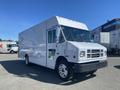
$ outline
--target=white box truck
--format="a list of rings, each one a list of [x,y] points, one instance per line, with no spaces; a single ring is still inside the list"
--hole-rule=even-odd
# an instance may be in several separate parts
[[[61,17],[57,16],[55,16],[43,22],[28,29],[24,31],[19,34],[19,55],[18,53],[19,58],[23,58],[23,59],[27,65],[30,63],[38,64],[39,65],[52,69],[56,70],[59,76],[62,80],[68,80],[72,78],[74,73],[82,73],[86,72],[92,75],[97,69],[107,66],[107,60],[106,62],[107,57],[106,53],[107,49],[103,46],[99,44],[95,43],[92,43],[90,39],[90,32],[85,24],[75,21]]]
[[[0,53],[17,53],[18,51],[18,47],[16,43],[17,42],[11,41],[0,41]]]

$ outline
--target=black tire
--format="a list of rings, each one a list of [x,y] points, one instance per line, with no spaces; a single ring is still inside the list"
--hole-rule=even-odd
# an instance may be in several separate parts
[[[70,65],[69,65],[67,61],[61,61],[57,64],[56,71],[57,69],[57,73],[60,79],[64,81],[67,81],[73,78],[74,75],[72,74],[74,74],[73,71],[73,70]]]
[[[9,52],[12,54],[16,53],[12,50]]]
[[[27,55],[25,55],[25,63],[26,65],[30,65],[29,58],[29,56]]]

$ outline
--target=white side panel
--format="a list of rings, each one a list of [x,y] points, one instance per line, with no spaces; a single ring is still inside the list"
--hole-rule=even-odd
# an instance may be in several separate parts
[[[108,32],[100,32],[100,43],[106,47],[108,50],[110,47],[110,33]]]
[[[31,62],[45,66],[46,64],[46,24],[44,23],[40,24],[42,25],[38,25],[27,30],[23,32],[19,35],[19,50],[20,48],[19,54],[20,58],[22,58],[26,55],[24,54],[28,54]]]
[[[2,42],[0,42],[0,53],[6,53],[7,51],[7,47],[6,43]]]

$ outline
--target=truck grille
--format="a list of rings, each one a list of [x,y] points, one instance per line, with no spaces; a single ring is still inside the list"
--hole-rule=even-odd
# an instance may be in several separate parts
[[[100,54],[92,54],[91,57],[93,58],[100,57]]]
[[[96,49],[97,50],[92,50],[92,53],[100,53],[100,50]]]
[[[96,58],[104,56],[103,55],[103,50],[97,49],[93,49],[91,50],[87,50],[87,58]]]

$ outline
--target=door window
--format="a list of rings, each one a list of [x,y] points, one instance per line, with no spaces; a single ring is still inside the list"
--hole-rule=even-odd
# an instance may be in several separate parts
[[[11,48],[11,44],[7,44],[7,48]]]
[[[48,43],[56,43],[56,30],[50,30],[52,31],[48,31]]]

